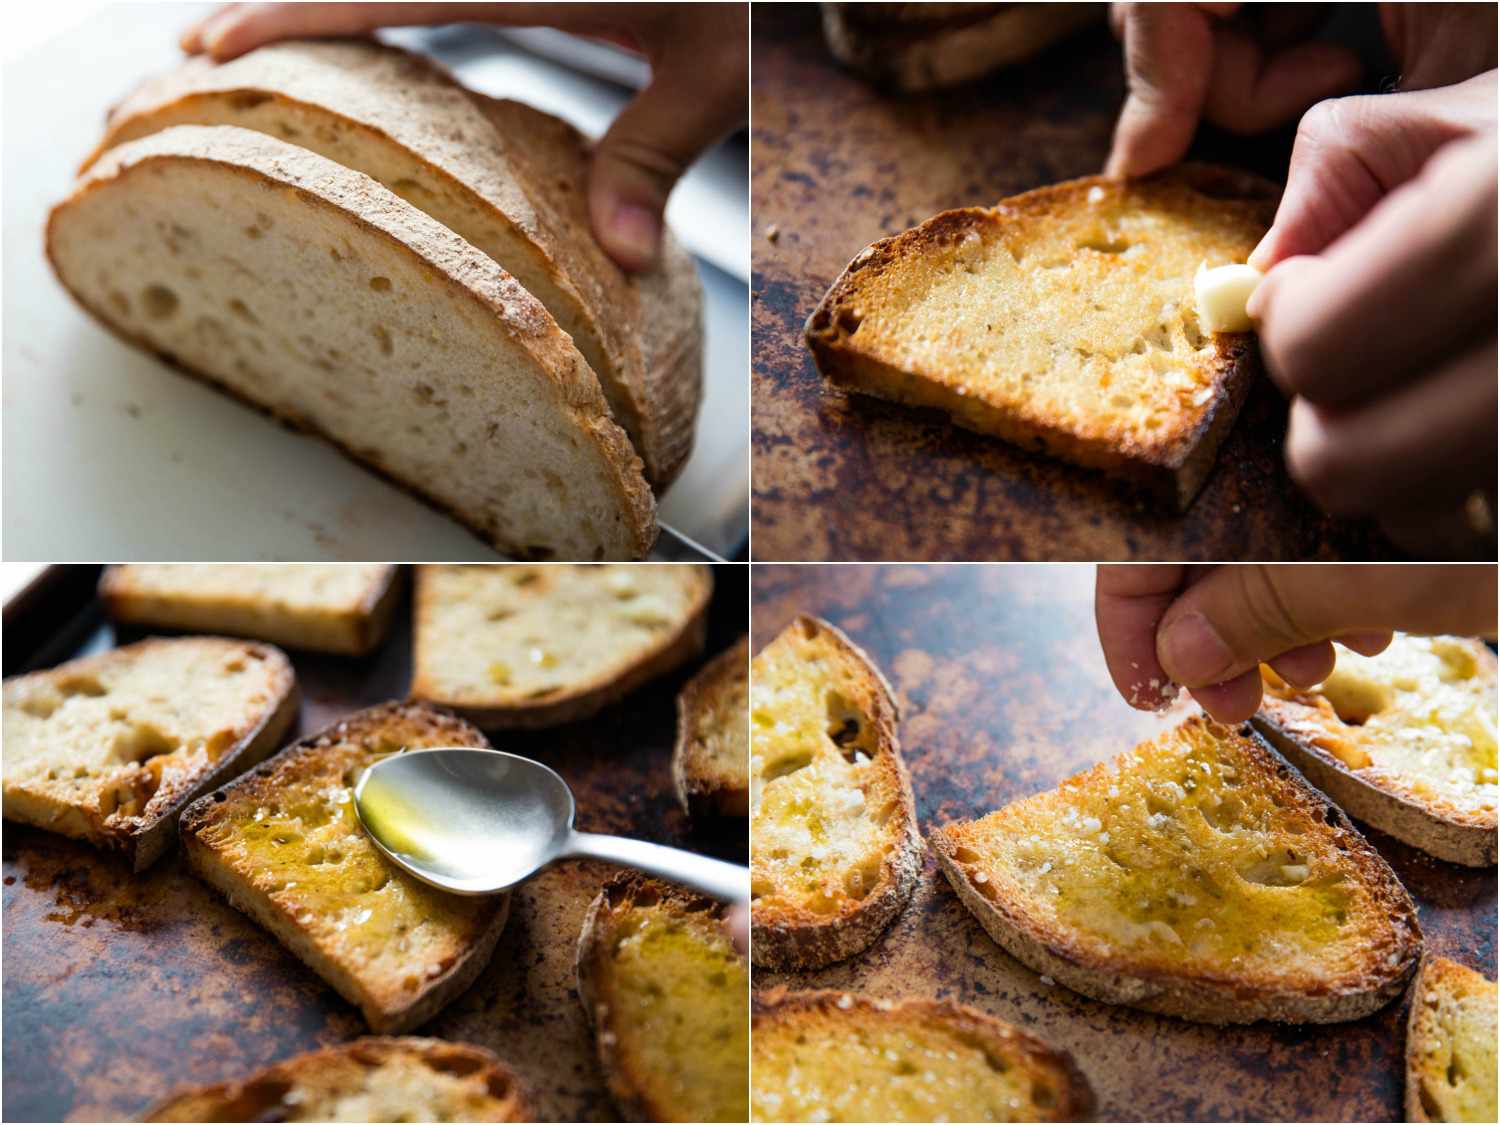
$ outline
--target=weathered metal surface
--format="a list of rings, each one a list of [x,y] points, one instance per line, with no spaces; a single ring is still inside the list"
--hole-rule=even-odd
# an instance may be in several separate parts
[[[820,614],[847,631],[873,657],[892,682],[901,710],[900,739],[910,768],[923,832],[948,821],[981,815],[1113,755],[1174,720],[1133,711],[1114,692],[1102,661],[1091,614],[1091,567],[825,567],[759,566],[753,584],[752,641],[758,649],[800,611]],[[1095,1002],[1060,986],[1048,986],[993,942],[954,895],[929,854],[915,899],[865,954],[806,975],[756,973],[755,986],[831,987],[887,996],[926,995],[953,998],[1006,1019],[1072,1052],[1098,1093],[1102,1119],[1134,1121],[1400,1120],[1406,1000],[1361,1021],[1323,1026],[1208,1027]],[[1369,829],[1366,833],[1416,899],[1428,949],[1495,975],[1496,873],[1443,864]]]
[[[367,1032],[358,1014],[269,935],[189,874],[175,852],[141,876],[87,846],[7,822],[4,827],[3,1118],[8,1121],[118,1120],[131,1118],[175,1087],[232,1078],[302,1050],[335,1043]],[[473,987],[417,1032],[487,1046],[515,1067],[530,1085],[543,1120],[618,1120],[605,1091],[574,984],[574,952],[585,909],[610,871],[600,864],[566,864],[537,876],[516,893],[507,927],[490,964]],[[669,762],[675,729],[675,693],[700,662],[638,692],[597,719],[549,731],[493,735],[496,747],[539,759],[557,769],[575,791],[580,828],[628,834],[744,860],[745,841],[695,837],[672,795]],[[403,607],[392,636],[380,652],[364,662],[290,652],[305,694],[299,733],[309,733],[362,706],[405,695],[410,669],[409,607]],[[745,628],[745,585],[741,568],[719,568],[709,641],[710,654],[730,644]],[[103,625],[86,643],[107,640]]]
[[[828,287],[860,248],[949,208],[989,203],[1022,190],[1100,170],[1124,87],[1118,46],[1101,27],[1022,66],[944,94],[892,97],[838,68],[822,45],[814,5],[758,5],[753,12],[753,544],[754,558],[765,560],[888,559],[1171,559],[1386,558],[1392,550],[1370,526],[1329,521],[1298,495],[1282,464],[1285,406],[1267,381],[1258,387],[1226,442],[1204,492],[1184,516],[1156,511],[1095,475],[950,426],[940,418],[834,390],[818,375],[801,337],[804,322]],[[1283,133],[1253,140],[1206,135],[1191,155],[1246,166],[1278,180],[1284,173],[1291,137]]]

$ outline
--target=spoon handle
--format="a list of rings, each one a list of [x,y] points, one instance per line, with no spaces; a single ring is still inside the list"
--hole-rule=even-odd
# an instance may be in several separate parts
[[[722,901],[741,901],[749,899],[749,872],[747,868],[680,849],[627,838],[601,834],[573,832],[566,854],[573,857],[601,859],[684,885],[697,892]]]

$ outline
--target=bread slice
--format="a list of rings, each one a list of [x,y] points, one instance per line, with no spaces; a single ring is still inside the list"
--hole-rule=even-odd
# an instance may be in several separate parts
[[[959,1121],[1041,1122],[1089,1120],[1094,1100],[1089,1084],[1068,1055],[1013,1026],[969,1006],[946,1000],[921,998],[883,999],[834,991],[789,992],[781,989],[756,995],[752,1023],[752,1118],[756,1122],[914,1122]]]
[[[369,40],[292,41],[269,45],[223,64],[199,55],[171,73],[146,82],[111,113],[105,137],[85,168],[115,145],[178,125],[227,125],[252,129],[297,144],[379,182],[493,259],[542,303],[595,371],[615,419],[629,434],[653,483],[662,488],[675,476],[690,449],[702,370],[698,354],[678,369],[650,369],[643,337],[642,287],[610,259],[593,237],[586,198],[588,147],[569,126],[548,115],[503,106],[490,113],[430,60]],[[689,301],[700,300],[693,266],[674,245],[665,260],[672,269],[687,269]]]
[[[868,947],[908,902],[920,875],[921,849],[910,782],[897,740],[897,707],[888,684],[869,657],[836,628],[819,618],[799,616],[753,659],[751,671],[751,789],[752,957],[757,967],[807,970],[850,957]]]
[[[1198,266],[1243,262],[1272,221],[1278,189],[1246,173],[1186,164],[1141,181],[1088,177],[1026,192],[991,207],[949,211],[861,251],[831,288],[807,322],[806,339],[821,372],[840,387],[909,405],[942,410],[957,425],[1092,468],[1184,509],[1200,489],[1259,366],[1253,334],[1206,334],[1197,322],[1192,280]]]
[[[1444,957],[1427,957],[1414,982],[1407,1029],[1405,1106],[1407,1122],[1494,1122],[1497,1116],[1497,1093],[1497,984],[1479,973]]]
[[[392,754],[425,747],[489,747],[482,734],[462,720],[422,703],[390,703],[365,710],[292,745],[244,777],[194,803],[182,817],[185,854],[193,871],[266,929],[361,1012],[372,1031],[396,1034],[424,1023],[469,986],[487,962],[508,916],[509,896],[459,896],[430,887],[398,869],[381,855],[360,825],[352,800],[352,789],[365,768]]]
[[[380,564],[126,564],[107,567],[98,589],[108,614],[118,623],[245,636],[303,649],[358,655],[372,651],[386,635],[399,594],[396,566]]]
[[[323,435],[359,460],[448,511],[504,553],[531,558],[630,558],[644,556],[655,535],[653,500],[628,439],[614,422],[587,363],[545,309],[486,255],[367,177],[282,140],[234,127],[179,126],[111,149],[51,213],[46,248],[58,276],[85,308],[118,334],[291,423]]]
[[[976,821],[950,824],[932,832],[932,845],[952,886],[996,942],[1032,969],[1095,999],[1213,1024],[1253,1022],[1322,1023],[1362,1018],[1395,998],[1415,968],[1423,946],[1415,906],[1390,868],[1341,813],[1246,726],[1227,729],[1198,714],[1134,750]]]
[[[4,681],[3,816],[122,853],[134,871],[143,871],[174,843],[182,810],[199,795],[257,763],[278,748],[299,713],[294,671],[283,653],[267,645],[210,637],[151,639]]]
[[[678,727],[672,762],[673,782],[681,805],[693,820],[721,817],[742,818],[748,816],[749,790],[748,637],[743,637],[704,667],[683,689],[678,698]]]
[[[435,1039],[367,1037],[294,1056],[241,1079],[178,1092],[152,1108],[142,1120],[159,1122],[328,1121],[523,1122],[533,1120],[526,1093],[517,1075],[491,1052],[480,1047]]]
[[[486,729],[548,726],[585,719],[650,680],[669,672],[702,651],[712,572],[701,566],[484,566],[434,565],[419,567],[416,577],[413,697],[452,707]]]
[[[954,85],[1023,61],[1089,25],[1103,21],[1106,5],[1093,3],[823,3],[823,28],[830,50],[839,61],[883,85],[905,92],[918,92]]]
[[[1269,668],[1262,668],[1266,691],[1255,724],[1287,758],[1349,814],[1439,858],[1471,866],[1493,866],[1497,857],[1497,667],[1495,655],[1479,640],[1447,636],[1427,638],[1398,634],[1388,649],[1373,658],[1341,650],[1334,673],[1321,685],[1304,691],[1289,686]]]
[[[628,1121],[743,1122],[748,1119],[749,969],[723,929],[724,905],[640,874],[621,874],[606,884],[589,908],[580,936],[577,958],[579,996],[594,1029],[599,1058],[615,1102]]]

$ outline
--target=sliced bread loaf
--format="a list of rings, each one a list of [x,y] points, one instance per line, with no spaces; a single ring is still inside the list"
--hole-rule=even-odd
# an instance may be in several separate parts
[[[294,1056],[244,1078],[179,1092],[153,1107],[142,1120],[160,1122],[238,1122],[261,1121],[308,1122],[523,1122],[533,1120],[524,1089],[516,1075],[491,1052],[479,1047],[435,1039],[369,1037]]]
[[[678,727],[672,762],[674,784],[680,803],[694,820],[718,817],[744,817],[748,815],[749,791],[748,637],[744,637],[705,666],[683,689],[678,698]]]
[[[1421,957],[1422,939],[1414,903],[1389,866],[1336,808],[1246,726],[1228,729],[1199,715],[1112,760],[974,821],[949,824],[931,833],[940,865],[961,899],[1000,946],[1038,972],[1095,999],[1213,1024],[1254,1022],[1320,1023],[1356,1019],[1379,1009],[1400,993]]]
[[[127,624],[252,637],[296,648],[362,655],[374,649],[386,634],[399,593],[395,565],[315,564],[127,564],[108,567],[100,583],[99,594],[113,620]]]
[[[800,616],[754,658],[751,670],[751,747],[752,955],[755,965],[775,969],[807,970],[841,960],[867,948],[908,902],[920,875],[921,849],[911,788],[897,738],[897,707],[888,684],[869,657],[834,626],[814,617]]]
[[[744,957],[736,951],[723,929],[724,905],[639,874],[622,874],[608,882],[589,908],[581,933],[577,955],[578,993],[594,1029],[599,1057],[614,1099],[629,1121],[744,1122],[748,1118],[749,970]]]
[[[416,577],[413,696],[456,709],[484,728],[549,726],[584,719],[648,681],[669,672],[702,651],[712,578],[708,568],[690,565],[540,566],[420,566]]]
[[[492,258],[543,304],[596,373],[615,420],[626,430],[644,460],[649,481],[662,488],[674,477],[689,451],[702,371],[698,351],[684,352],[677,367],[656,367],[642,327],[651,311],[642,304],[643,286],[616,266],[593,237],[586,201],[587,147],[581,136],[556,118],[508,102],[487,109],[433,62],[370,40],[292,41],[268,45],[224,64],[200,56],[143,85],[111,112],[105,137],[85,168],[113,146],[177,125],[228,125],[252,129],[299,145],[375,180]],[[672,243],[663,265],[687,281],[680,294],[696,311],[699,292],[692,263]]]
[[[297,717],[298,701],[294,672],[285,655],[271,646],[212,637],[155,638],[4,681],[3,816],[123,853],[135,871],[144,870],[174,843],[181,811],[196,797],[274,753]]]
[[[537,558],[630,558],[644,556],[655,536],[653,500],[629,441],[614,421],[586,362],[546,310],[485,254],[369,178],[285,141],[234,127],[179,126],[111,149],[51,213],[46,248],[59,277],[86,309],[117,333],[287,421],[325,436],[360,460],[449,512],[506,554]]]
[[[433,888],[393,866],[378,850],[360,824],[353,802],[353,787],[366,768],[389,755],[420,747],[489,747],[479,731],[454,716],[422,703],[393,703],[367,709],[298,742],[237,781],[193,803],[181,822],[185,852],[191,869],[272,934],[362,1013],[371,1030],[382,1033],[404,1032],[428,1020],[472,983],[488,960],[507,918],[510,896],[460,896]]]
[[[1137,182],[1091,177],[1033,190],[990,207],[949,211],[860,252],[807,321],[806,337],[820,371],[836,385],[897,402],[942,410],[958,425],[1111,474],[1184,509],[1198,492],[1259,368],[1253,334],[1209,334],[1198,324],[1192,283],[1197,266],[1242,262],[1270,224],[1278,192],[1273,185],[1234,170],[1186,165]]]
[[[891,1000],[834,991],[789,992],[781,989],[755,997],[752,1026],[753,1122],[1043,1122],[1088,1120],[1094,1101],[1088,1082],[1066,1053],[972,1007],[945,1000],[914,998]]]
[[[1288,685],[1269,668],[1262,668],[1266,692],[1255,722],[1260,731],[1314,783],[1353,816],[1439,858],[1472,866],[1493,865],[1497,855],[1497,657],[1480,641],[1468,638],[1397,635],[1386,650],[1373,658],[1341,650],[1333,674],[1321,684],[1303,691]]]
[[[1444,957],[1427,957],[1413,984],[1407,1028],[1405,1108],[1408,1122],[1462,1122],[1489,1123],[1497,1118],[1497,1005],[1500,995],[1496,982],[1471,969]]]

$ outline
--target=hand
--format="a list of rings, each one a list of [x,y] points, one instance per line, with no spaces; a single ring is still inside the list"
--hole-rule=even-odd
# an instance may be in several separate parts
[[[1243,4],[1229,3],[1146,4],[1120,2],[1112,6],[1111,23],[1124,45],[1128,93],[1118,121],[1105,173],[1114,176],[1142,176],[1177,162],[1186,154],[1201,119],[1237,133],[1257,133],[1293,120],[1315,102],[1352,89],[1361,75],[1360,63],[1351,51],[1329,43],[1301,42],[1327,15],[1321,5],[1254,5],[1242,13]],[[1400,25],[1411,40],[1419,39],[1422,28]]]
[[[1422,92],[1342,99],[1321,104],[1303,118],[1294,147],[1287,184],[1274,224],[1249,260],[1268,275],[1249,303],[1269,374],[1292,400],[1286,450],[1289,473],[1323,508],[1339,516],[1376,518],[1391,539],[1426,557],[1469,552],[1493,531],[1478,495],[1494,496],[1496,465],[1496,196],[1495,71],[1454,86]]]
[[[1367,656],[1384,650],[1394,630],[1424,634],[1495,635],[1497,586],[1495,566],[1347,565],[1218,565],[1197,567],[1154,565],[1100,565],[1096,577],[1095,617],[1101,644],[1113,683],[1132,706],[1153,711],[1169,704],[1182,684],[1207,712],[1223,722],[1242,722],[1257,711],[1261,697],[1260,663],[1267,663],[1292,686],[1310,687],[1327,678],[1335,664],[1334,642]]]
[[[230,4],[187,31],[181,39],[184,50],[227,61],[266,43],[286,38],[365,34],[379,27],[483,21],[512,26],[545,26],[611,40],[644,53],[652,68],[651,83],[620,114],[596,148],[588,187],[594,233],[609,254],[626,270],[646,269],[655,261],[660,245],[663,212],[672,187],[698,155],[746,120],[748,69],[747,16],[741,5],[709,3],[678,4],[542,3],[484,4],[440,3]]]

